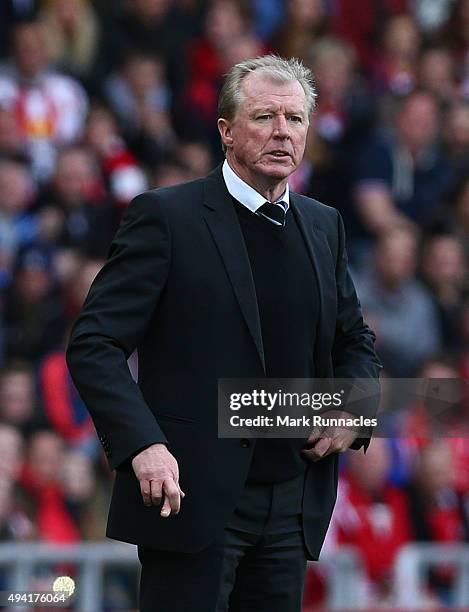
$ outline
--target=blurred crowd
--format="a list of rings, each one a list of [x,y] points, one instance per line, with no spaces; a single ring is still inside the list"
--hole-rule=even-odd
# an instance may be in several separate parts
[[[388,377],[469,378],[469,0],[113,0],[1,0],[0,13],[0,540],[68,542],[102,538],[111,478],[89,417],[66,369],[64,354],[68,331],[103,260],[128,201],[142,191],[203,176],[223,159],[216,125],[218,93],[227,70],[238,61],[269,52],[299,57],[314,71],[319,96],[303,162],[291,178],[291,188],[339,209],[345,221],[350,261],[366,318],[377,334],[377,347]],[[338,506],[327,547],[353,544],[360,550],[367,570],[366,597],[386,599],[394,556],[402,544],[411,540],[442,542],[469,541],[469,445],[464,437],[434,440],[416,406],[398,421],[393,440],[374,440],[365,459],[362,453],[351,454],[343,465]],[[452,569],[442,565],[428,576],[429,598],[451,603]],[[321,593],[321,575],[315,575],[308,597],[317,601]],[[469,407],[462,405],[458,417],[463,424]]]

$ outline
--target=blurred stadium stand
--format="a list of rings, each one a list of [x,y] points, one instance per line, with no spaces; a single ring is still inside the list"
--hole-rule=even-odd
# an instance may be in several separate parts
[[[359,608],[469,607],[466,545],[469,541],[469,402],[455,404],[450,437],[438,439],[419,401],[405,405],[386,391],[386,380],[392,377],[469,378],[469,0],[112,0],[0,0],[0,559],[0,590],[11,586],[4,560],[25,572],[37,553],[63,546],[52,561],[55,571],[75,571],[73,562],[63,560],[68,548],[87,559],[88,583],[77,602],[107,611],[133,609],[136,599],[136,560],[131,550],[102,542],[112,479],[89,417],[65,367],[64,349],[69,328],[106,256],[110,242],[129,201],[140,191],[201,177],[223,159],[216,127],[216,105],[223,74],[238,60],[267,52],[299,57],[315,72],[319,96],[303,163],[290,179],[292,188],[340,209],[346,226],[350,261],[367,320],[377,332],[377,348],[384,363],[383,402],[388,438],[373,441],[365,461],[360,453],[349,453],[342,462],[338,503],[320,564],[309,567],[304,611]],[[98,579],[98,558],[124,564],[106,569],[102,584]],[[39,581],[51,578],[47,560],[38,556]]]

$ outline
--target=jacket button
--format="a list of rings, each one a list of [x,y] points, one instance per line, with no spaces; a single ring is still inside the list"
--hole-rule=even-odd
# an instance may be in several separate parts
[[[248,448],[250,445],[250,441],[247,439],[241,439],[240,442],[240,446],[243,448]]]

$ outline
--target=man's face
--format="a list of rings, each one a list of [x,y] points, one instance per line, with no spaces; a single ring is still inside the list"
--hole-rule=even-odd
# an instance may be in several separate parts
[[[64,204],[69,206],[80,205],[88,196],[90,187],[94,179],[94,175],[92,161],[85,151],[77,150],[64,151],[58,158],[54,182],[55,190],[58,196],[62,199]]]
[[[30,79],[34,78],[46,67],[49,60],[48,56],[47,49],[41,28],[34,24],[25,24],[18,27],[14,34],[13,41],[13,53],[15,62],[18,69],[24,78]]]
[[[242,98],[233,120],[219,119],[219,127],[223,141],[227,148],[227,158],[235,172],[251,186],[270,184],[284,180],[297,168],[303,157],[309,121],[306,109],[306,94],[298,81],[286,82],[277,81],[261,73],[251,73],[242,82]]]
[[[397,120],[401,139],[407,147],[413,150],[418,150],[431,144],[437,136],[438,124],[438,108],[434,99],[431,95],[424,93],[419,94],[415,94],[405,101]]]
[[[396,231],[383,237],[381,241],[378,245],[375,257],[375,264],[379,275],[382,281],[387,285],[391,287],[396,286],[413,275],[417,264],[417,245],[414,237],[409,233],[404,230],[402,231]]]

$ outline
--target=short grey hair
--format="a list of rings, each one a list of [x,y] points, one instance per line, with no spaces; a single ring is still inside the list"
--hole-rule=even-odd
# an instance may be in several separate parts
[[[271,54],[246,60],[234,65],[226,75],[226,79],[219,96],[218,105],[218,117],[230,120],[234,118],[237,109],[243,98],[241,83],[251,73],[258,71],[274,80],[286,82],[298,81],[305,92],[308,116],[314,111],[317,94],[312,72],[297,58],[284,59],[279,56]]]

